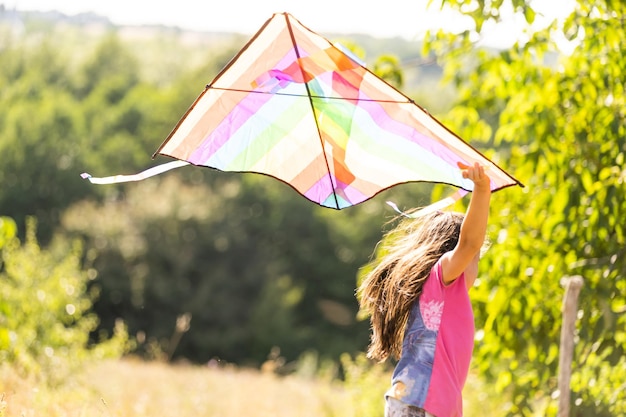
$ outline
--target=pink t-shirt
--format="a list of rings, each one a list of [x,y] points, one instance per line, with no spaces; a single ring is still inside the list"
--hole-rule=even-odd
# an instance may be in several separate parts
[[[469,369],[474,343],[474,317],[464,277],[463,275],[447,286],[443,284],[440,262],[437,261],[424,285],[422,293],[412,309],[404,336],[402,355],[394,371],[392,378],[392,388],[385,394],[403,402],[423,409],[437,417],[459,417],[463,415],[462,391]]]

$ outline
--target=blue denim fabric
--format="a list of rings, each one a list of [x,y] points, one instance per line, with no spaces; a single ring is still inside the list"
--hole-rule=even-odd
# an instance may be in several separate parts
[[[414,406],[408,405],[394,398],[388,397],[386,400],[384,413],[385,417],[434,417],[429,413],[422,409]]]
[[[419,307],[419,302],[417,302],[411,312],[403,344],[403,352],[402,357],[395,368],[392,378],[392,385],[399,381],[407,387],[407,395],[401,399],[407,403],[422,406],[425,402],[430,383],[435,354],[437,331],[426,329]]]

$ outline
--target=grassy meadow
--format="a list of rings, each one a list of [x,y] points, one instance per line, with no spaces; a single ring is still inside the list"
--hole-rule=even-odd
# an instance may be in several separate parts
[[[158,416],[181,417],[245,416],[264,417],[344,417],[383,416],[382,394],[389,381],[389,374],[375,366],[366,372],[354,361],[351,370],[344,380],[321,376],[306,376],[296,373],[282,377],[272,372],[226,366],[203,366],[184,364],[171,364],[155,361],[149,362],[129,358],[93,363],[72,374],[59,385],[49,385],[35,379],[19,377],[9,366],[0,369],[0,417],[30,417],[34,416],[57,417],[149,417]],[[465,392],[467,416],[502,416],[496,401],[475,376],[470,376]]]
[[[34,380],[21,378],[7,369],[3,370],[0,386],[1,403],[0,417],[43,416],[50,417],[73,416],[177,416],[181,417],[202,416],[351,416],[350,394],[336,383],[319,381],[296,376],[280,376],[270,373],[227,366],[223,367],[195,366],[182,364],[170,365],[163,363],[127,359],[101,362],[91,365],[72,375],[62,385],[55,387],[43,387]]]

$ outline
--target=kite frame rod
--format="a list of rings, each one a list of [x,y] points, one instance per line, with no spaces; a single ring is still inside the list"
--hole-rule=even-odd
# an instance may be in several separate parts
[[[313,101],[313,97],[310,91],[309,85],[305,81],[304,85],[306,89],[316,127],[321,148],[327,170],[327,174],[333,190],[333,196],[337,210],[340,208],[339,202],[337,198],[336,190],[337,184],[334,183],[333,178],[331,174],[330,165],[325,151],[318,119],[315,111],[315,107]],[[298,60],[301,58],[290,21],[288,13],[283,13],[295,53]],[[298,66],[304,79],[306,79],[304,72],[301,66]]]

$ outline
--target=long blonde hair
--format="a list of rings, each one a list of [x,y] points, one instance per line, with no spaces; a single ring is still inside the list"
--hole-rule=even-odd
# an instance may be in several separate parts
[[[434,265],[444,253],[452,250],[458,242],[461,224],[464,217],[462,213],[438,211],[420,216],[415,219],[405,219],[384,236],[378,248],[379,252],[376,258],[369,266],[371,270],[365,277],[357,290],[357,294],[362,312],[370,315],[372,335],[367,357],[383,362],[389,357],[399,359],[402,349],[402,342],[411,307],[420,295],[425,281]]]

